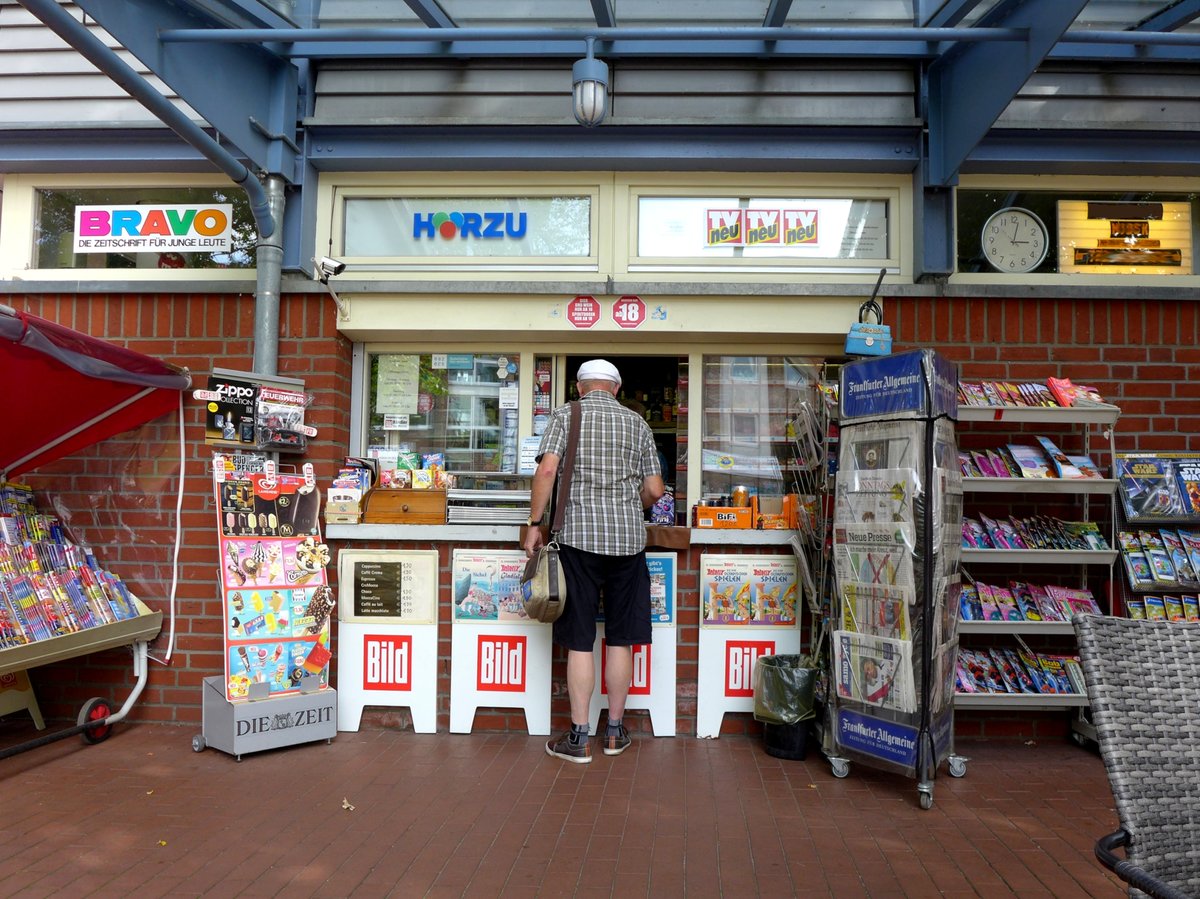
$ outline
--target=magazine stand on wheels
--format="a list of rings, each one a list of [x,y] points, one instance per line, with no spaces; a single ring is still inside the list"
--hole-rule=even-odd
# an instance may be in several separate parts
[[[930,350],[857,360],[842,367],[839,387],[840,441],[832,527],[832,557],[836,587],[833,616],[830,732],[825,750],[835,776],[846,777],[852,760],[916,777],[920,807],[930,809],[936,770],[946,760],[951,776],[964,776],[967,759],[953,754],[953,695],[960,582],[962,492],[954,423],[957,406],[957,376],[953,365]]]
[[[179,368],[10,307],[0,305],[0,383],[21,386],[6,393],[6,411],[10,420],[21,422],[21,428],[10,429],[0,449],[0,481],[5,481],[181,408],[179,395],[192,384],[189,374]],[[77,734],[88,744],[103,742],[133,706],[148,680],[148,645],[160,632],[163,615],[131,597],[135,616],[0,650],[0,676],[121,646],[131,647],[136,681],[127,699],[117,711],[106,697],[91,697],[81,706],[75,726],[0,750],[1,759]],[[31,689],[25,702],[40,730],[43,725]]]

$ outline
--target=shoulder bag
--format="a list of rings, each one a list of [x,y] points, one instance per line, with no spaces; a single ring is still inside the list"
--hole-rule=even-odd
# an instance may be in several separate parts
[[[570,403],[570,421],[567,444],[555,491],[554,508],[549,539],[527,562],[519,585],[524,609],[531,619],[548,623],[555,621],[561,616],[567,597],[567,586],[559,555],[558,535],[562,528],[578,445],[581,412],[577,402]]]

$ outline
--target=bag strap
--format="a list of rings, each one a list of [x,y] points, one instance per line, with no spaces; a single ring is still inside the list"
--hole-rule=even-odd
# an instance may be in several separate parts
[[[581,409],[578,401],[569,402],[570,422],[566,449],[557,485],[551,529],[551,543],[562,528],[567,500],[574,468],[580,432]]]
[[[874,313],[877,323],[882,324],[882,310],[876,299],[879,290],[886,273],[886,268],[881,268],[877,281],[870,297],[859,308],[858,322],[865,323],[865,318],[868,313]]]

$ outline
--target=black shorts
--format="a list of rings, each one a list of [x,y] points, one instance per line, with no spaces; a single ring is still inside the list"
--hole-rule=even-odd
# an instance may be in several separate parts
[[[604,607],[605,638],[608,645],[631,646],[651,643],[652,636],[650,618],[650,579],[644,551],[631,555],[616,556],[596,554],[563,544],[560,553],[568,589],[568,599],[562,615],[553,625],[553,642],[573,651],[593,651],[596,634],[596,622],[602,594]]]

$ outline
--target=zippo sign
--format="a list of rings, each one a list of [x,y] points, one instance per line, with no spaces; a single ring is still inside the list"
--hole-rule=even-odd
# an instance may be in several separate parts
[[[522,635],[480,635],[478,640],[477,677],[476,689],[480,691],[513,692],[524,692],[526,686],[527,648],[527,638]]]
[[[387,690],[411,690],[412,640],[411,635],[379,635],[365,634],[363,638],[363,678],[362,689],[378,691]]]
[[[726,644],[725,669],[725,695],[729,697],[753,697],[753,673],[756,660],[761,655],[773,655],[775,651],[775,641],[739,641],[731,640]]]

